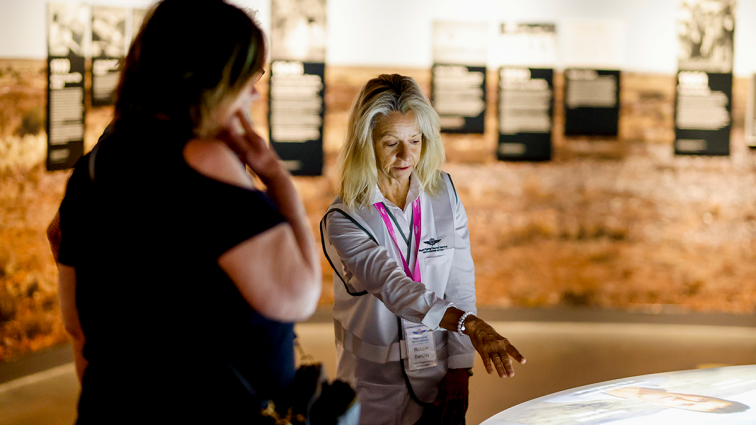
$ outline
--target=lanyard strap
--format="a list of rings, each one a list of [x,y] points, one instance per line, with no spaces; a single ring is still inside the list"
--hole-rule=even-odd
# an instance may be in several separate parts
[[[387,211],[384,205],[380,202],[373,204],[381,216],[394,243],[399,252],[406,275],[414,281],[421,282],[421,277],[418,254],[421,228],[421,214],[420,197],[412,203],[412,229],[409,230],[414,232],[415,248],[415,265],[414,272],[410,270],[408,263],[409,258],[405,259],[399,246],[397,241],[395,232]],[[412,248],[408,246],[408,254]]]

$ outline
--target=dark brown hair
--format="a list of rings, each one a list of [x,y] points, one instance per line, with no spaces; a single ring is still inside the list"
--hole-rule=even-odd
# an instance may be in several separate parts
[[[263,34],[257,23],[243,11],[221,0],[163,0],[148,14],[125,59],[119,84],[114,114],[116,127],[125,120],[152,118],[160,114],[193,131],[195,135],[205,126],[211,111],[221,105],[224,99],[239,91],[253,75],[261,70],[265,59],[265,42]]]

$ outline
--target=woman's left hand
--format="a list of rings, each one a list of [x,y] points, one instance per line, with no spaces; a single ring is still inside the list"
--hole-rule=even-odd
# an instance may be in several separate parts
[[[288,179],[288,173],[283,168],[277,154],[254,129],[250,117],[242,111],[237,111],[231,119],[231,124],[218,135],[237,155],[242,162],[268,186],[272,183],[270,179]]]
[[[459,425],[465,423],[465,415],[468,407],[469,391],[469,373],[467,369],[449,369],[440,384],[438,395],[434,403],[440,414],[440,424],[449,425]]]

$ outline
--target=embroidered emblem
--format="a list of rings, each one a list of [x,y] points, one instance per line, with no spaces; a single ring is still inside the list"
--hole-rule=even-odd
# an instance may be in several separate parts
[[[427,241],[422,242],[432,247],[441,241],[441,239],[435,239],[432,237]]]

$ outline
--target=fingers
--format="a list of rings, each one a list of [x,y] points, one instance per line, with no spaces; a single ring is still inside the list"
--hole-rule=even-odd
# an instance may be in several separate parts
[[[481,357],[483,361],[485,367],[488,374],[492,374],[494,371],[490,357],[487,356],[481,353]]]
[[[505,354],[503,357],[497,353],[494,353],[491,357],[496,368],[498,375],[502,378],[506,376],[509,377],[514,377],[514,370],[510,358]]]
[[[251,118],[248,113],[240,110],[235,114],[241,123],[242,127],[246,133],[254,133],[253,124],[252,126]]]
[[[519,352],[515,347],[510,344],[509,344],[507,348],[507,352],[509,356],[510,356],[521,364],[525,364],[526,363],[526,359]]]
[[[517,349],[504,340],[498,342],[495,346],[482,350],[480,354],[488,374],[493,374],[495,370],[501,378],[506,377],[513,377],[515,373],[513,367],[512,358],[522,364],[527,360],[521,355]]]
[[[258,160],[272,154],[274,159],[276,159],[275,153],[269,148],[267,143],[254,129],[248,114],[242,111],[237,111],[232,118],[231,127],[224,130],[220,135],[223,140],[225,140],[229,147],[248,165],[256,172],[253,162],[259,162]]]

